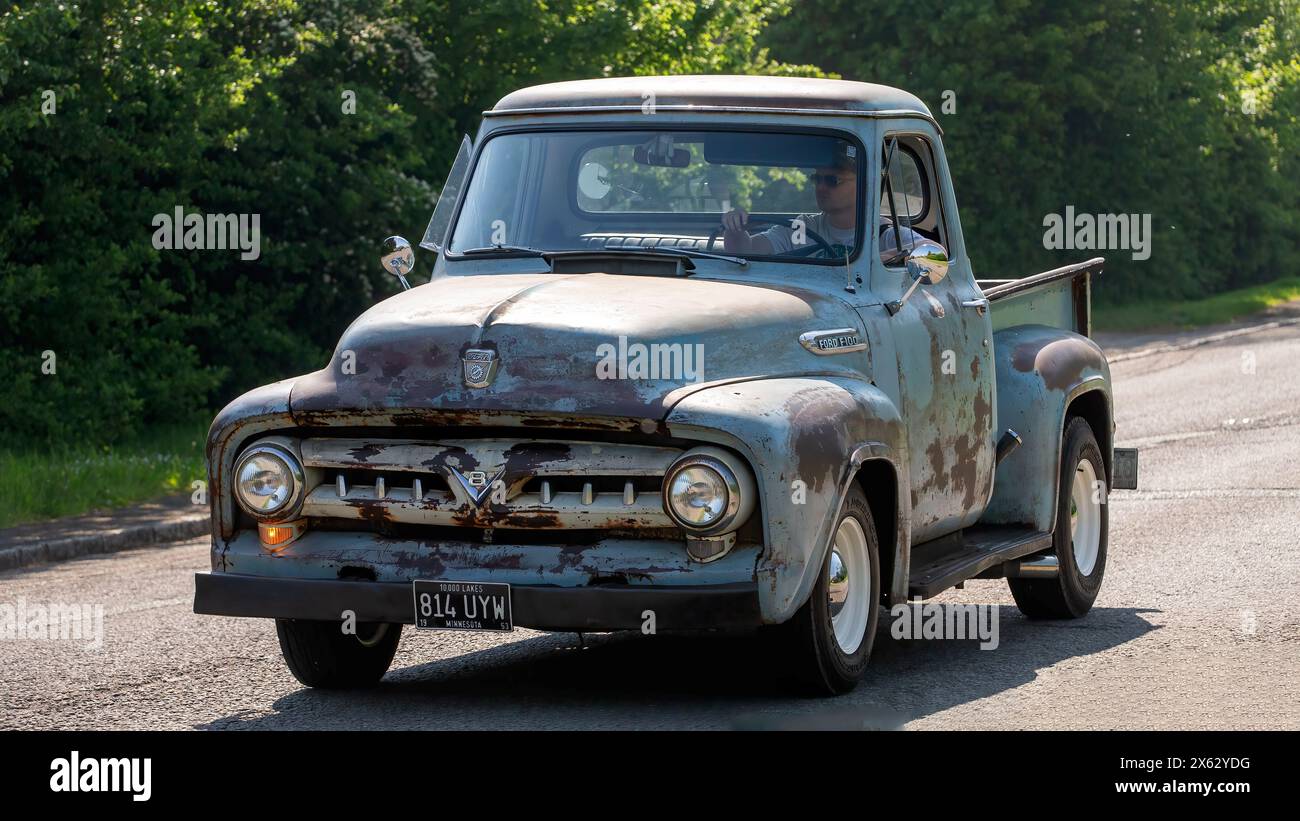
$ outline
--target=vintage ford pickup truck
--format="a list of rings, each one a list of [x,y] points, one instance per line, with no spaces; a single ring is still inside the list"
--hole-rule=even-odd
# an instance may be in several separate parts
[[[351,687],[376,683],[390,666],[403,625],[448,630],[758,630],[770,637],[775,669],[826,695],[851,690],[868,665],[881,607],[932,596],[972,578],[1007,578],[1019,608],[1030,618],[1081,618],[1097,598],[1108,553],[1107,490],[1136,486],[1136,451],[1116,451],[1108,363],[1090,336],[1090,289],[1100,258],[1019,279],[975,279],[937,122],[917,97],[887,86],[832,80],[716,76],[609,79],[551,84],[510,93],[486,114],[476,141],[464,141],[420,245],[434,254],[429,281],[411,288],[415,252],[399,236],[387,239],[381,261],[404,289],[364,312],[348,327],[325,369],[258,388],[233,401],[213,422],[208,443],[212,521],[211,571],[196,574],[196,613],[274,618],[287,666],[306,686]]]

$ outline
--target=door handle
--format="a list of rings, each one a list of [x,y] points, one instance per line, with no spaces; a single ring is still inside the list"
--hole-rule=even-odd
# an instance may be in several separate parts
[[[974,308],[982,317],[987,311],[989,306],[989,302],[987,298],[977,298],[979,299],[965,300],[962,302],[962,306],[968,308]]]

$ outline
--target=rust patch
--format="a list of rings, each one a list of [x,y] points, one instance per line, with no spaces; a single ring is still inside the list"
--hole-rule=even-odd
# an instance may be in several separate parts
[[[1042,337],[1023,341],[1012,350],[1012,365],[1018,372],[1038,372],[1048,389],[1058,391],[1065,390],[1078,382],[1086,368],[1099,366],[1098,352],[1087,340],[1074,337],[1055,337],[1048,339]]]
[[[356,509],[360,518],[376,526],[382,526],[392,521],[390,513],[385,504],[379,500],[345,500],[347,505]]]
[[[479,565],[486,569],[520,569],[522,564],[523,554],[517,554],[495,555],[486,559]]]
[[[462,472],[480,468],[477,458],[462,447],[444,446],[444,449],[431,458],[421,461],[421,465],[430,469],[430,471],[445,475],[448,468],[452,466],[451,461]]]
[[[503,481],[509,486],[521,485],[529,478],[537,474],[542,467],[572,461],[573,457],[571,446],[563,443],[543,442],[521,442],[510,447],[504,453],[505,460]]]
[[[329,409],[325,410],[295,410],[291,420],[286,419],[287,424],[311,428],[359,425],[370,427],[389,425],[402,428],[475,427],[495,426],[628,432],[642,432],[641,417],[629,418],[516,411],[441,409],[420,410],[406,409]],[[666,426],[659,422],[659,432],[666,433]]]
[[[980,437],[966,433],[954,443],[955,461],[953,475],[954,490],[960,488],[964,491],[963,504],[965,510],[973,510],[975,501],[975,496],[978,485],[978,462]]]
[[[561,525],[559,517],[555,513],[543,512],[519,512],[500,517],[494,515],[489,518],[499,526],[503,525],[509,527],[547,529],[559,529]]]
[[[984,391],[980,391],[975,398],[973,406],[974,412],[974,429],[977,431],[985,431],[991,429],[991,417],[993,409],[990,395],[986,395]]]
[[[660,575],[670,573],[688,573],[693,572],[689,566],[685,567],[656,566],[652,565],[647,567],[622,569],[618,572],[631,578],[642,579],[646,581],[651,581],[655,575]]]
[[[842,450],[841,418],[855,407],[846,406],[846,401],[837,388],[827,386],[799,392],[788,398],[784,405],[784,411],[791,424],[791,437],[790,450],[794,457],[797,478],[802,479],[812,491],[821,491],[828,482],[833,483],[846,457]]]
[[[634,419],[628,420],[596,417],[576,418],[543,417],[531,418],[526,417],[520,420],[519,425],[527,427],[550,427],[564,429],[605,430],[609,431],[628,432],[636,431],[641,429],[641,423]],[[658,423],[660,431],[666,434],[667,430],[666,425]]]
[[[941,441],[935,440],[927,447],[926,452],[934,477],[928,485],[939,491],[945,490],[948,486],[949,479],[945,466],[944,454]]]
[[[350,449],[349,454],[355,461],[363,463],[367,462],[370,458],[377,455],[382,452],[382,448],[375,444],[366,444],[364,446]]]
[[[551,573],[559,574],[570,568],[579,568],[582,563],[586,546],[576,545],[568,545],[561,548],[558,555],[558,561],[556,565],[550,569]]]
[[[373,582],[377,580],[376,570],[373,566],[356,563],[341,565],[337,571],[337,578],[342,579],[355,579]]]

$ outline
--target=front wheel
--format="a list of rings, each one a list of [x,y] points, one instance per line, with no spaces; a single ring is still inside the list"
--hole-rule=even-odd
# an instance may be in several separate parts
[[[375,623],[357,623],[355,634],[343,633],[342,622],[276,619],[276,628],[283,657],[291,672],[303,685],[314,688],[341,689],[370,687],[377,683],[388,669],[395,654],[402,628],[401,624]]]
[[[1106,472],[1101,450],[1087,421],[1078,416],[1069,420],[1063,440],[1058,508],[1053,541],[1058,564],[1057,578],[1010,578],[1008,582],[1017,605],[1025,616],[1032,619],[1069,619],[1082,617],[1090,610],[1100,590],[1107,557],[1108,527]]]
[[[873,644],[879,616],[880,576],[878,540],[871,511],[860,488],[853,486],[850,491],[812,594],[790,621],[776,628],[776,632],[785,645],[782,657],[802,689],[816,695],[838,695],[852,690],[865,673]]]

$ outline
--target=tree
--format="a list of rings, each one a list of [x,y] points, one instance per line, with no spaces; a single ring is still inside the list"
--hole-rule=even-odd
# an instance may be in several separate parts
[[[321,367],[340,331],[364,308],[397,287],[377,266],[378,241],[391,232],[419,237],[462,134],[475,128],[482,110],[517,87],[547,81],[636,73],[811,71],[774,64],[755,41],[768,17],[788,9],[788,0],[630,2],[624,0],[227,0],[100,0],[9,9],[0,22],[0,301],[0,441],[110,441],[156,422],[185,419],[264,381]],[[180,208],[184,214],[259,216],[261,254],[245,260],[239,250],[169,250],[155,247],[155,220]],[[54,374],[42,373],[45,350],[57,355]]]
[[[778,60],[812,60],[841,76],[903,87],[928,100],[941,123],[970,251],[980,277],[1016,277],[1080,258],[1082,253],[1043,248],[1043,219],[1072,204],[1079,213],[1152,214],[1152,258],[1140,262],[1124,251],[1109,251],[1102,299],[1198,295],[1273,278],[1300,263],[1297,189],[1284,170],[1295,166],[1297,3],[1100,0],[886,0],[869,3],[847,0],[805,0],[760,38]],[[1243,91],[1256,90],[1254,113],[1243,113]],[[942,100],[955,101],[956,113],[943,113]]]

